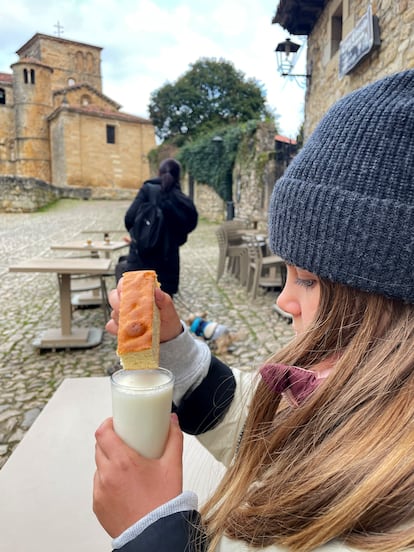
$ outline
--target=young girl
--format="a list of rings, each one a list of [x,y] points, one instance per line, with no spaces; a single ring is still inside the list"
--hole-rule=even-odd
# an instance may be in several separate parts
[[[176,380],[170,435],[164,455],[158,460],[146,460],[126,446],[114,433],[111,418],[96,431],[96,472],[94,486],[94,510],[102,525],[114,539],[113,548],[128,551],[178,552],[204,550],[209,552],[300,551],[332,551],[371,550],[387,552],[414,549],[414,288],[414,71],[406,71],[386,78],[348,95],[332,107],[274,189],[269,216],[271,249],[287,261],[287,283],[278,300],[279,306],[292,315],[296,336],[292,343],[274,355],[256,376],[230,369],[211,355],[205,343],[193,339],[178,318],[170,297],[158,290],[155,297],[161,313],[161,365],[173,370]],[[182,491],[182,436],[180,428],[195,435],[229,470],[199,515],[195,494]],[[121,281],[118,292],[112,292],[113,319],[106,328],[116,334]]]

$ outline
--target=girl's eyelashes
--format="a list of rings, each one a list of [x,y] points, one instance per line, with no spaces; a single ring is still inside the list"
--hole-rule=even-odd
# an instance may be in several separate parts
[[[296,277],[296,284],[304,287],[309,288],[313,287],[317,282],[317,281],[313,279],[308,279]]]

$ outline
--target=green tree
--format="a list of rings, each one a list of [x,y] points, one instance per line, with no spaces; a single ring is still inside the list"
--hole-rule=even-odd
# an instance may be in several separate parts
[[[226,124],[235,124],[245,122],[252,119],[262,120],[270,115],[266,107],[266,100],[261,85],[254,79],[247,79],[241,71],[236,70],[233,64],[222,59],[218,60],[207,58],[202,58],[190,65],[189,70],[185,73],[173,84],[167,83],[151,94],[149,109],[150,116],[156,129],[157,136],[163,140],[172,140],[179,145],[185,142],[189,137],[194,138],[216,127]]]

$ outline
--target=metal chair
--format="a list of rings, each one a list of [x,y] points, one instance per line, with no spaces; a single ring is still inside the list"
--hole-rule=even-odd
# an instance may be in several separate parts
[[[216,281],[218,282],[223,275],[226,268],[226,262],[228,271],[238,278],[243,282],[246,282],[248,261],[247,248],[245,244],[235,245],[230,245],[228,239],[227,233],[222,224],[216,231],[217,240],[219,249],[219,254],[217,270],[217,276]]]

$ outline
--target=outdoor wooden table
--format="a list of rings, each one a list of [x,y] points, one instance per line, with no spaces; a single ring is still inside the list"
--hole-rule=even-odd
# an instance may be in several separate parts
[[[61,328],[47,330],[32,344],[41,349],[74,348],[86,348],[98,345],[102,339],[103,330],[98,328],[72,328],[72,317],[71,294],[70,283],[71,275],[87,274],[98,275],[105,274],[108,270],[111,263],[110,259],[98,258],[34,258],[9,267],[9,272],[27,272],[54,273],[58,274],[60,301]]]
[[[0,471],[0,535],[1,549],[10,552],[34,551],[51,552],[111,552],[111,540],[98,522],[92,510],[92,493],[95,468],[95,431],[104,419],[112,415],[109,377],[92,377],[88,378],[67,378],[60,386]],[[201,505],[216,486],[225,468],[211,456],[194,437],[185,435],[184,440],[183,471],[184,489],[197,492]]]
[[[53,244],[51,247],[52,250],[64,250],[83,251],[93,253],[100,252],[104,252],[106,258],[109,258],[111,253],[115,251],[129,246],[130,245],[123,240],[116,240],[118,241],[110,240],[108,243],[103,240],[92,240],[90,244],[85,240],[78,240],[74,241],[70,241],[62,244]]]
[[[86,240],[75,240],[59,244],[55,244],[51,246],[52,250],[80,251],[89,252],[94,257],[99,256],[99,252],[104,252],[105,258],[110,258],[110,253],[129,246],[130,245],[123,240],[112,241],[106,242],[103,240],[94,240],[90,243],[87,243]],[[73,295],[71,302],[73,306],[77,307],[84,306],[100,306],[105,299],[102,295],[100,286],[91,290],[81,291]]]

